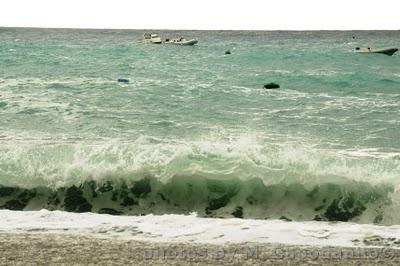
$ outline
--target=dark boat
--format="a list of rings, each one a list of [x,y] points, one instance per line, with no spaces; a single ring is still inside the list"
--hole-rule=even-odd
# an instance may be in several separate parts
[[[391,56],[396,52],[398,51],[398,48],[364,48],[356,47],[355,50],[355,52],[360,53],[377,53],[384,54],[390,56]]]

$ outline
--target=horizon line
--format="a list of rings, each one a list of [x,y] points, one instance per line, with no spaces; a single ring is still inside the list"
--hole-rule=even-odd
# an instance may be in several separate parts
[[[28,29],[50,29],[81,30],[124,30],[147,31],[155,31],[153,30],[162,31],[400,31],[400,29],[187,29],[155,28],[111,28],[113,27],[107,28],[101,28],[79,27],[49,27],[27,26],[0,26],[0,28]]]

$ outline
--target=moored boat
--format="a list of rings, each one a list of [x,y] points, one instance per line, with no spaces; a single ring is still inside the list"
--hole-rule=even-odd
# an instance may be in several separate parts
[[[391,56],[396,52],[398,51],[398,48],[364,48],[356,47],[355,50],[355,52],[360,53],[376,53],[385,54]]]
[[[182,37],[183,38],[175,39],[165,39],[167,40],[163,43],[167,44],[180,45],[191,46],[199,42],[195,39],[187,40],[186,39]]]
[[[161,44],[162,42],[161,38],[156,34],[145,33],[144,36],[144,43]]]

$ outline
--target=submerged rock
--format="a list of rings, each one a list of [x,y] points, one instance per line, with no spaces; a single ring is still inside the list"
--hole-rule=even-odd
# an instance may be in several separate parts
[[[214,217],[260,218],[267,217],[289,220],[352,221],[356,221],[368,209],[367,221],[381,224],[394,219],[391,213],[387,212],[386,206],[392,206],[392,200],[391,196],[394,190],[394,186],[384,185],[373,185],[363,182],[351,182],[343,184],[331,183],[318,184],[313,187],[307,187],[300,183],[288,184],[273,184],[265,185],[259,177],[248,180],[242,180],[237,178],[227,179],[215,179],[187,176],[177,176],[164,183],[154,177],[146,176],[139,180],[125,181],[104,181],[94,184],[90,181],[84,182],[78,186],[64,187],[55,189],[48,187],[38,187],[29,189],[18,187],[0,187],[0,208],[15,210],[39,210],[43,208],[54,210],[63,210],[73,212],[86,212],[90,211],[115,215],[122,213],[132,215],[182,213],[197,212],[199,216]],[[97,197],[93,194],[93,190],[97,193]],[[276,208],[277,204],[282,208]]]
[[[117,201],[118,199],[118,191],[113,191],[112,194],[111,200],[113,201]]]
[[[11,201],[7,201],[1,208],[7,209],[10,210],[16,210],[20,211],[24,209],[26,206],[26,204],[21,202],[22,201],[16,200],[9,200]]]
[[[233,216],[237,218],[243,218],[243,208],[241,206],[237,206],[239,207],[236,207],[235,211],[233,212],[232,213]]]
[[[17,188],[9,187],[0,187],[0,197],[7,197],[11,195],[18,190]]]
[[[289,222],[293,220],[285,216],[282,216],[278,219],[283,220]]]
[[[34,190],[24,190],[19,196],[18,194],[18,199],[24,203],[27,204],[30,200],[36,196],[36,191]]]
[[[264,87],[266,89],[275,89],[280,88],[280,85],[275,83],[267,83],[269,84],[265,84]]]
[[[118,78],[118,80],[116,81],[123,83],[129,83],[129,79],[122,78]]]
[[[131,188],[131,192],[137,197],[146,197],[148,193],[152,192],[151,191],[151,187],[150,180],[147,178],[146,178],[135,182],[134,186]]]
[[[56,206],[60,204],[61,202],[59,198],[58,197],[57,192],[52,193],[54,194],[50,194],[47,200],[47,204],[52,206]]]
[[[311,220],[316,221],[322,221],[324,220],[320,217],[322,216],[317,215]]]
[[[229,203],[232,196],[229,194],[227,194],[219,198],[213,199],[211,199],[208,203],[208,205],[205,210],[208,215],[209,213],[210,215],[211,211],[219,209],[226,206]]]
[[[103,208],[99,210],[98,213],[101,214],[119,215],[123,214],[123,212],[115,210],[116,209],[108,208]]]
[[[123,200],[123,201],[120,205],[125,207],[128,206],[136,205],[138,204],[133,198],[126,196]]]
[[[113,187],[111,182],[109,181],[106,182],[106,183],[101,186],[98,190],[98,192],[103,193],[113,190]]]
[[[75,186],[71,186],[73,187],[68,188],[66,192],[66,196],[64,200],[65,208],[66,211],[73,212],[90,212],[92,208],[92,205],[81,195],[83,194],[81,190],[77,187]]]
[[[169,205],[170,201],[161,193],[158,193],[158,196],[159,194],[162,200],[167,202]]]
[[[348,194],[350,195],[346,195],[341,198],[333,200],[329,207],[327,209],[324,215],[329,221],[342,221],[346,222],[362,214],[366,209],[365,205],[359,200],[355,198],[357,197],[352,193]]]

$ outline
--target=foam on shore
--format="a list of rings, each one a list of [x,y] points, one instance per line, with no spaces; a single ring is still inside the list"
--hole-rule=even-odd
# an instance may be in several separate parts
[[[247,243],[273,243],[291,245],[324,246],[357,247],[385,247],[400,248],[400,226],[380,226],[368,224],[343,223],[339,222],[291,222],[280,220],[268,220],[203,218],[198,217],[194,214],[188,215],[174,215],[116,216],[102,214],[86,213],[81,214],[58,211],[51,212],[46,210],[36,211],[18,211],[0,210],[0,232],[21,233],[49,233],[82,235],[103,238],[172,243],[191,242],[210,244]]]

